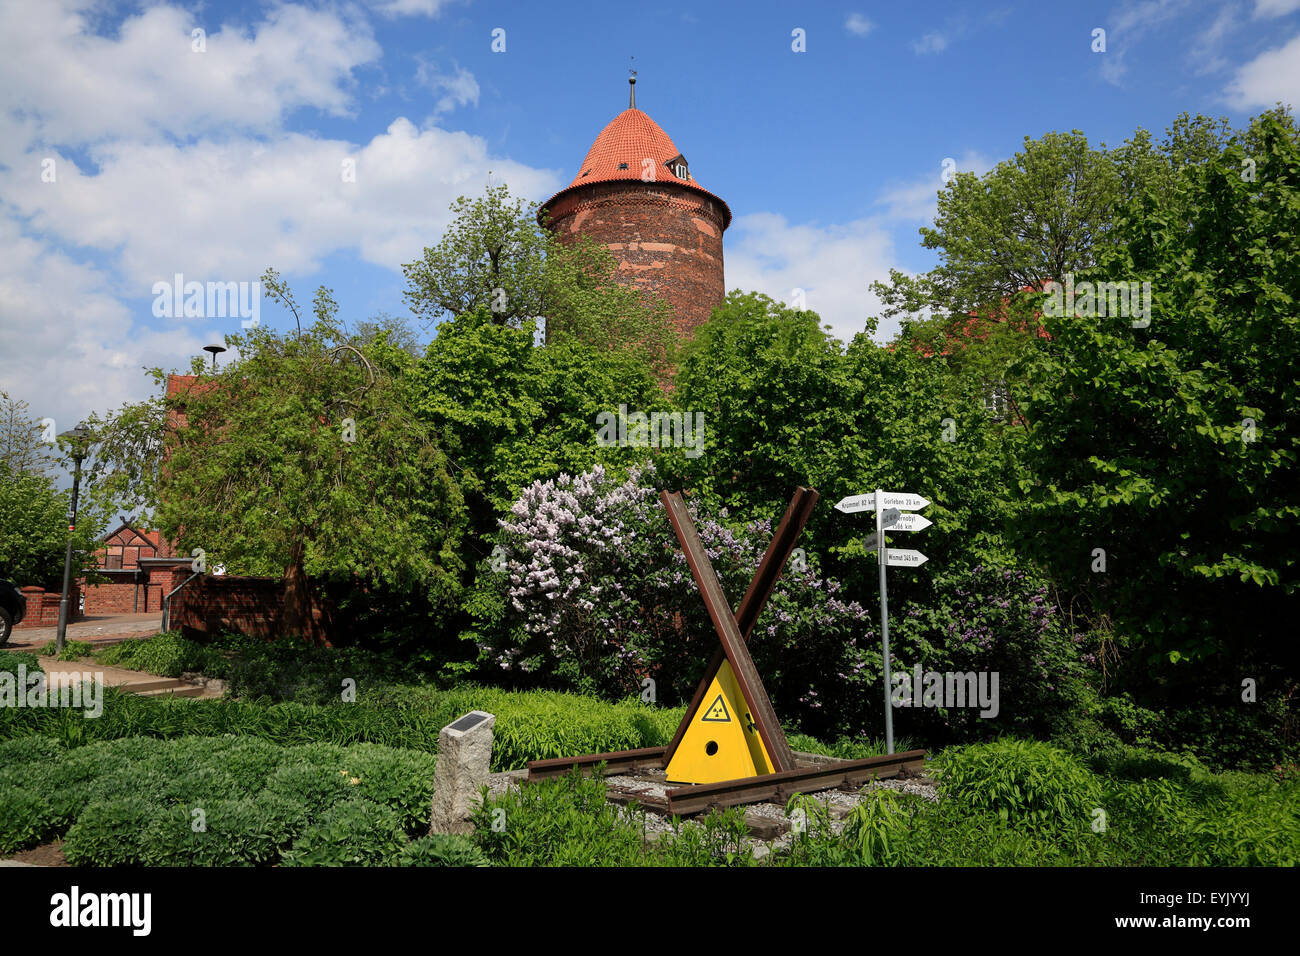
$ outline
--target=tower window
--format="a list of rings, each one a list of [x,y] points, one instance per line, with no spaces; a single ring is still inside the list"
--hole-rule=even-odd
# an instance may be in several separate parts
[[[683,155],[679,154],[666,162],[666,165],[673,175],[682,180],[688,180],[690,177],[688,163]]]
[[[618,164],[618,170],[626,170],[629,168],[629,164],[626,162],[622,162]]]

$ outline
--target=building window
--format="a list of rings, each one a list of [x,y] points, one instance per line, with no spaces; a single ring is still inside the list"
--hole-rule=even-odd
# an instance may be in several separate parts
[[[123,560],[121,554],[115,555],[111,554],[107,556],[105,568],[112,570],[121,569]]]
[[[683,155],[679,154],[666,162],[666,165],[673,175],[682,180],[688,180],[690,177],[688,163]]]
[[[1005,380],[1000,379],[996,380],[985,380],[983,403],[986,412],[992,420],[999,421],[1005,420],[1009,403],[1009,392]]]
[[[622,162],[618,164],[618,170],[626,170],[629,168],[629,164],[626,162]]]

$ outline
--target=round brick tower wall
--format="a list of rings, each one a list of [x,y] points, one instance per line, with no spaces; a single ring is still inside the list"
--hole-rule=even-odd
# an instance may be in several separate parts
[[[550,226],[566,245],[577,241],[584,234],[606,245],[618,261],[620,282],[628,286],[659,296],[674,308],[679,335],[690,337],[724,299],[723,232],[729,217],[720,201],[706,193],[669,182],[624,180],[585,185],[562,192],[547,205]]]

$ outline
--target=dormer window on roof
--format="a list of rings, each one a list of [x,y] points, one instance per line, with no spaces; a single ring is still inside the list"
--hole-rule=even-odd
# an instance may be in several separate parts
[[[669,169],[678,179],[689,180],[690,177],[688,163],[683,155],[679,154],[667,161],[666,165]]]
[[[629,168],[629,164],[626,162],[622,162],[618,164],[618,170],[626,170]]]

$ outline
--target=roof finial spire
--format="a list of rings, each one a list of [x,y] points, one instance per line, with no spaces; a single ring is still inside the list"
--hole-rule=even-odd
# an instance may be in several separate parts
[[[629,106],[630,109],[636,109],[635,96],[636,70],[630,67],[629,74],[630,93]],[[630,58],[634,65],[634,56]]]

